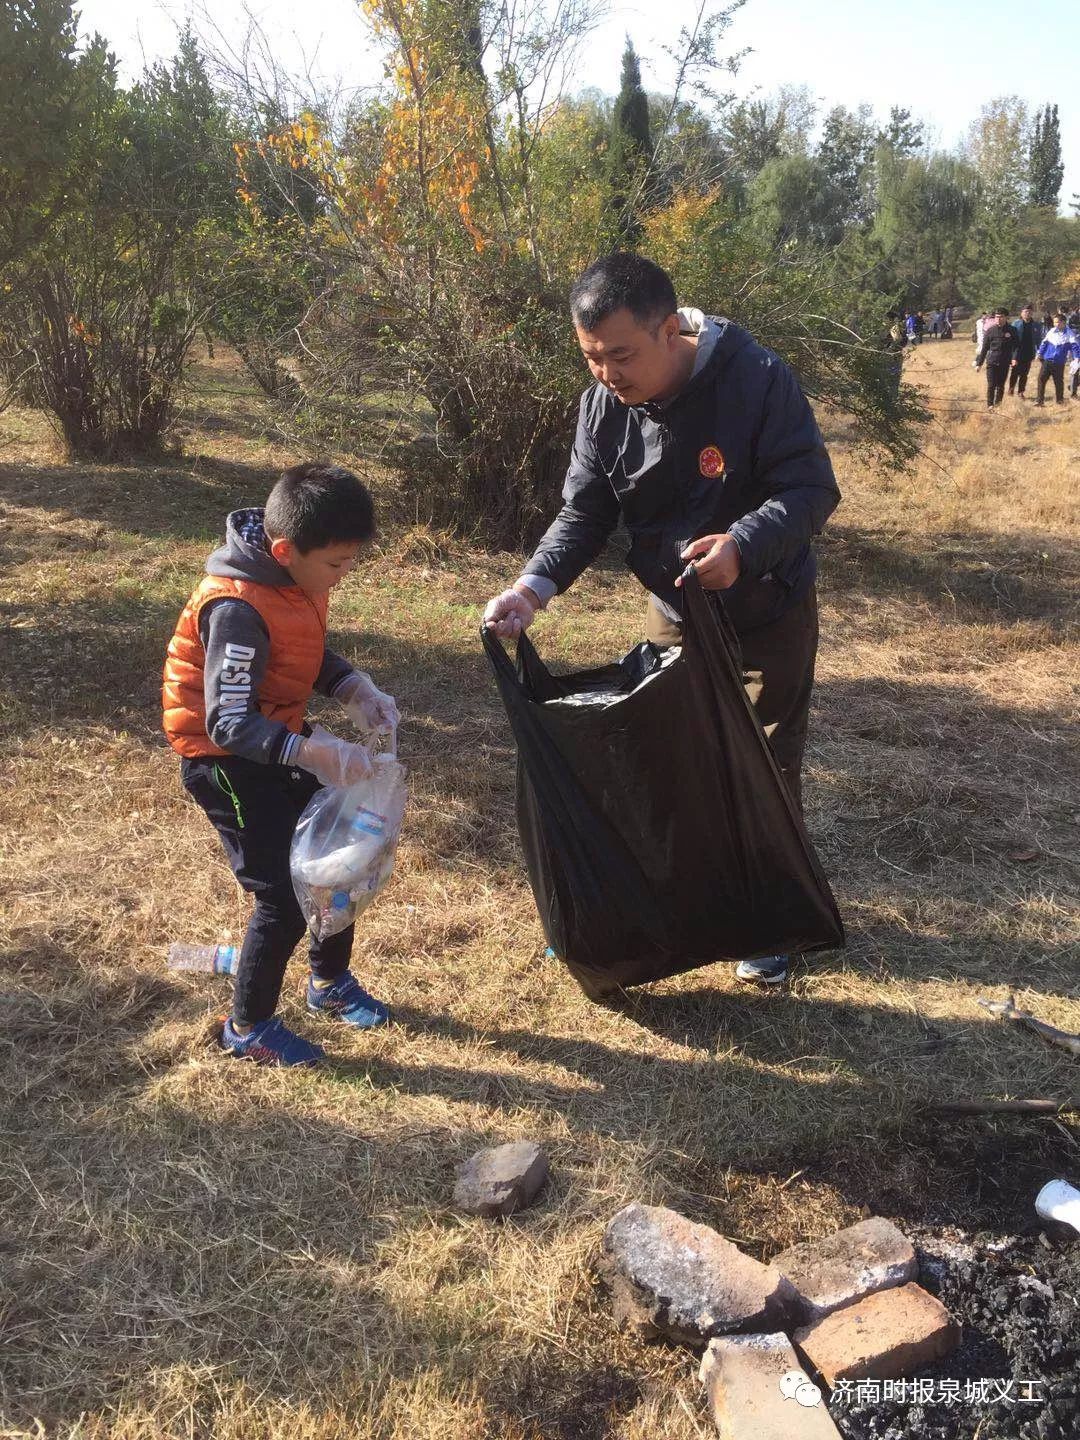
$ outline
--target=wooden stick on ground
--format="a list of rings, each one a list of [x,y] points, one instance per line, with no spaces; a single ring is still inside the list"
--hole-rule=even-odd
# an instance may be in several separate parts
[[[956,1114],[1011,1113],[1046,1114],[1051,1115],[1080,1111],[1080,1096],[1059,1100],[1036,1098],[1029,1099],[943,1102],[928,1107],[932,1112]]]
[[[1000,1018],[1018,1023],[1038,1035],[1048,1043],[1064,1049],[1075,1057],[1080,1058],[1080,1036],[1059,1030],[1039,1020],[1030,1014],[1017,1008],[1014,996],[1010,995],[1005,1003],[979,998],[978,1004]]]

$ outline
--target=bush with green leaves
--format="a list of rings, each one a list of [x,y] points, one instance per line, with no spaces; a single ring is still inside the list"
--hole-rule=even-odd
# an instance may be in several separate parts
[[[118,86],[114,62],[100,36],[78,49],[71,6],[50,1],[17,14],[0,57],[0,91],[32,97],[48,134],[38,143],[17,146],[0,169],[0,228],[12,246],[0,301],[0,367],[22,397],[52,412],[70,455],[100,459],[151,451],[159,445],[170,420],[178,382],[213,286],[199,236],[207,217],[225,215],[233,204],[227,120],[207,78],[195,41],[185,34],[172,64],[155,66],[129,91]],[[52,92],[45,95],[31,82],[42,66]],[[38,9],[46,10],[51,24],[43,27]]]

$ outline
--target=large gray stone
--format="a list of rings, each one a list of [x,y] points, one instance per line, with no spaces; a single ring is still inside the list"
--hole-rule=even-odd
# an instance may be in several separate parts
[[[491,1218],[508,1216],[530,1204],[540,1190],[548,1175],[548,1161],[538,1145],[530,1141],[517,1141],[477,1152],[459,1168],[454,1191],[454,1204],[463,1211]]]
[[[896,1226],[883,1217],[872,1217],[822,1239],[797,1245],[774,1257],[771,1265],[790,1280],[802,1299],[801,1323],[810,1324],[871,1294],[903,1285],[917,1278],[918,1264],[913,1246]]]
[[[696,1224],[668,1208],[631,1204],[613,1216],[604,1233],[602,1265],[611,1283],[616,1321],[647,1339],[665,1337],[691,1345],[702,1345],[715,1336],[738,1332],[773,1332],[785,1329],[795,1311],[798,1297],[787,1278],[740,1251],[735,1245],[707,1226]]]

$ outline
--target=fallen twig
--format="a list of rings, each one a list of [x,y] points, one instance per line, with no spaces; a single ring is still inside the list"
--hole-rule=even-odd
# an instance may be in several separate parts
[[[1030,1099],[940,1102],[928,1107],[932,1112],[958,1114],[1005,1113],[1022,1113],[1055,1115],[1080,1111],[1080,1096],[1061,1100],[1036,1098]]]
[[[1080,1036],[1059,1030],[1039,1020],[1027,1012],[1017,1009],[1014,996],[1010,995],[1005,1002],[979,999],[977,1003],[991,1013],[1003,1019],[1019,1023],[1039,1036],[1048,1043],[1063,1049],[1075,1057],[1080,1058]]]

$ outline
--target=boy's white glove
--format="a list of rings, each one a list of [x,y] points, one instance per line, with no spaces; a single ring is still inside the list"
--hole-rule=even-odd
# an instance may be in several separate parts
[[[297,749],[295,763],[313,774],[324,786],[347,787],[371,776],[374,770],[370,752],[362,745],[344,741],[332,735],[319,725],[315,725],[311,735],[303,738]]]
[[[335,691],[334,698],[342,703],[349,717],[359,730],[381,732],[392,731],[398,728],[400,718],[395,699],[376,687],[370,676],[363,672],[354,671]]]

